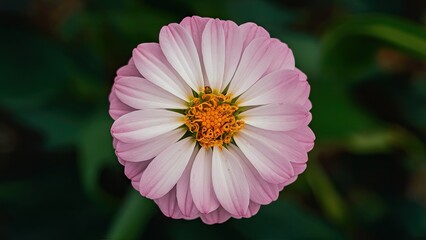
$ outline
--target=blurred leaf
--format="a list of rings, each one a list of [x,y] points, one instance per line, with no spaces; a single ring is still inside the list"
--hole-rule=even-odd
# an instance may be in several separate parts
[[[74,67],[72,62],[61,50],[55,43],[47,39],[32,33],[23,31],[19,29],[2,29],[2,33],[4,37],[0,38],[0,51],[3,55],[0,59],[0,73],[4,82],[5,86],[0,88],[0,105],[12,110],[17,110],[23,108],[28,108],[34,106],[38,106],[46,102],[54,96],[60,95],[70,78],[70,73]]]
[[[308,77],[308,81],[312,79],[317,77],[319,73],[320,53],[320,43],[318,39],[312,35],[303,33],[286,32],[288,33],[281,33],[277,36],[285,43],[288,44],[289,48],[293,51],[297,68],[301,69]]]
[[[373,15],[366,15],[364,16],[352,17],[341,22],[326,33],[322,46],[322,68],[325,73],[345,81],[357,78],[371,69],[377,48],[384,45],[389,46],[421,60],[426,60],[426,30],[422,27],[408,21],[389,16]]]
[[[137,239],[145,229],[148,222],[155,212],[155,206],[152,201],[142,197],[139,193],[132,188],[128,194],[113,223],[107,235],[107,239],[122,240],[126,240]]]
[[[106,110],[99,113],[94,114],[92,118],[87,121],[86,125],[82,130],[78,143],[80,172],[81,172],[83,185],[88,194],[93,198],[97,199],[101,198],[108,199],[108,194],[105,193],[100,186],[99,181],[101,170],[108,165],[119,164],[115,161],[115,157],[112,145],[112,138],[110,134],[110,130],[112,122]]]
[[[296,204],[288,200],[284,201],[277,201],[267,206],[263,206],[256,216],[249,219],[243,219],[235,221],[235,228],[239,230],[248,239],[331,239],[343,239],[340,234],[316,217],[308,212],[303,210]]]
[[[377,122],[373,119],[354,103],[341,83],[336,83],[328,81],[319,81],[314,80],[310,81],[312,92],[310,98],[313,104],[312,112],[313,118],[311,126],[317,137],[318,141],[325,141],[341,139],[355,133],[366,131],[370,130],[377,126]]]
[[[310,165],[307,171],[306,176],[307,180],[311,187],[313,193],[316,199],[327,217],[334,222],[339,225],[347,227],[349,223],[347,206],[342,198],[335,188],[332,182],[328,176],[317,162],[311,160]]]
[[[68,106],[63,105],[59,106],[53,106],[30,109],[15,112],[16,115],[21,122],[41,132],[46,138],[45,146],[50,149],[54,148],[63,147],[75,143],[79,136],[81,126],[82,128],[84,114]]]

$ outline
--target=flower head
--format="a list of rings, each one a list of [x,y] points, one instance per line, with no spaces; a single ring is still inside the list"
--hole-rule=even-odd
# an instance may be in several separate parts
[[[206,224],[221,223],[231,218],[252,217],[262,205],[268,204],[277,199],[280,191],[306,169],[307,153],[313,148],[314,135],[308,126],[311,120],[309,94],[310,89],[306,75],[296,68],[292,52],[287,45],[276,39],[270,37],[267,31],[253,23],[237,25],[233,22],[193,16],[185,18],[180,24],[173,23],[160,29],[159,43],[144,43],[137,46],[128,64],[119,69],[110,96],[110,114],[115,121],[112,127],[113,143],[119,162],[124,166],[126,175],[141,195],[154,200],[165,215],[174,218],[192,219],[200,217]]]

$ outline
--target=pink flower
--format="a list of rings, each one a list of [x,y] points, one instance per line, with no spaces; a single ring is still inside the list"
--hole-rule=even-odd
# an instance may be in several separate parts
[[[173,23],[160,29],[159,43],[144,43],[137,46],[128,64],[119,69],[110,96],[110,114],[115,121],[111,129],[117,156],[133,186],[141,195],[154,200],[166,216],[178,219],[194,219],[200,217],[206,224],[221,223],[231,218],[248,218],[257,213],[261,205],[269,204],[277,199],[280,191],[306,169],[307,153],[312,149],[315,137],[308,125],[311,120],[309,94],[310,89],[306,75],[296,68],[292,52],[287,45],[277,39],[271,38],[266,30],[253,23],[237,25],[233,22],[194,16],[185,18],[180,24]]]

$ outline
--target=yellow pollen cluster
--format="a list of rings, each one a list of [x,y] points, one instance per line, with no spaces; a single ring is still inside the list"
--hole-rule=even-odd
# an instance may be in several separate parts
[[[237,132],[244,126],[244,122],[235,118],[234,114],[238,107],[230,104],[230,98],[222,94],[212,94],[210,88],[206,86],[205,93],[200,94],[202,98],[194,98],[193,102],[193,106],[189,108],[185,118],[185,122],[190,132],[195,133],[196,139],[201,146],[207,148],[215,146],[221,147],[225,144],[230,143],[233,135]]]

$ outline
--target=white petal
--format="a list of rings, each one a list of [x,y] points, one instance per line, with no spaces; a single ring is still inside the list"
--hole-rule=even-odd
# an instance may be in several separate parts
[[[216,195],[223,208],[233,215],[239,216],[243,216],[247,213],[249,202],[249,187],[243,170],[238,159],[225,148],[221,150],[214,146],[213,153],[212,174],[213,186]]]
[[[159,38],[161,49],[169,62],[192,89],[198,92],[204,89],[204,83],[200,61],[194,42],[190,34],[179,24],[171,24],[161,29]]]
[[[270,183],[264,180],[246,157],[237,146],[230,144],[228,148],[230,152],[238,157],[242,166],[248,182],[250,191],[250,200],[263,205],[268,204],[277,199],[279,191],[278,186]]]
[[[114,122],[111,129],[112,135],[120,141],[128,143],[134,143],[147,140],[168,132],[173,130],[183,124],[183,115],[178,113],[166,110],[154,109],[145,109],[132,112],[122,116]]]
[[[240,61],[243,49],[243,39],[240,33],[240,29],[234,22],[230,21],[222,21],[223,26],[225,35],[225,66],[222,86],[221,93],[230,82],[234,75]]]
[[[265,76],[260,79],[252,86],[238,98],[237,103],[240,106],[248,106],[263,105],[273,103],[278,103],[286,101],[288,95],[292,93],[297,87],[299,83],[298,78],[298,72],[289,70],[281,70],[269,74]]]
[[[265,38],[257,38],[251,42],[244,51],[241,60],[233,78],[229,86],[228,93],[235,97],[246,91],[250,87],[257,81],[261,78],[261,77],[266,71],[271,63],[273,55],[271,46],[273,40]]]
[[[176,187],[176,195],[179,207],[184,216],[188,219],[193,219],[199,216],[200,213],[195,205],[193,201],[193,198],[190,189],[190,177],[191,171],[195,157],[198,153],[198,149],[196,149],[193,153],[188,164],[187,165],[181,177],[178,181]]]
[[[159,108],[184,109],[187,108],[186,102],[167,91],[154,84],[147,80],[143,78],[135,77],[122,77],[116,81],[115,85],[116,93],[117,97],[124,103],[136,109]]]
[[[145,43],[143,44],[139,44],[137,48],[133,50],[133,57],[135,65],[138,70],[147,80],[169,92],[182,99],[186,101],[192,96],[192,92],[189,86],[185,82],[173,68],[167,60],[164,55],[158,43]]]
[[[128,143],[118,142],[116,149],[116,154],[121,158],[126,161],[135,162],[145,161],[153,158],[169,146],[175,143],[184,135],[186,130],[183,128],[177,128],[177,129],[147,140],[140,143]]]
[[[225,36],[221,21],[217,19],[211,19],[206,25],[202,37],[202,50],[203,60],[207,78],[208,84],[212,89],[216,91],[220,91],[221,89],[225,66]]]
[[[207,214],[217,209],[220,205],[214,192],[212,181],[212,149],[206,150],[205,148],[201,148],[196,157],[193,164],[191,172],[190,187],[194,203],[201,213]]]
[[[258,129],[245,124],[245,127],[233,137],[237,145],[251,163],[257,170],[262,177],[262,178],[271,183],[276,184],[282,183],[295,174],[289,159],[285,156],[285,152],[281,151],[281,146],[277,140],[277,134],[274,132],[267,134],[267,130]]]
[[[256,127],[268,130],[277,131],[286,131],[294,129],[301,126],[305,125],[310,115],[308,111],[304,107],[300,105],[288,103],[273,103],[270,104],[253,108],[241,113],[240,115],[241,119],[243,119],[245,123]]]
[[[140,184],[140,193],[147,198],[154,199],[162,197],[174,187],[184,171],[194,150],[195,142],[190,138],[186,138],[168,147],[155,158],[151,162],[141,177]]]

